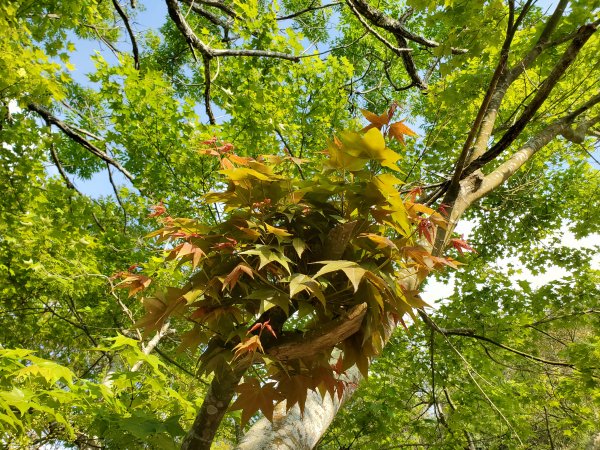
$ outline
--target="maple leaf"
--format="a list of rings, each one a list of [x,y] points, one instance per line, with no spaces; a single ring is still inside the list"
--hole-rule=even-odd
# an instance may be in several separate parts
[[[150,208],[153,212],[146,217],[151,218],[158,217],[162,215],[166,212],[166,208],[163,203],[164,202],[159,202],[159,203],[155,205],[151,205]]]
[[[193,268],[196,268],[201,258],[206,255],[203,250],[199,247],[189,242],[184,242],[176,247],[172,250],[166,260],[179,259],[183,262],[188,260],[192,260]]]
[[[251,268],[244,263],[240,263],[231,271],[223,281],[223,285],[222,290],[228,288],[230,292],[235,286],[238,280],[242,273],[246,273],[248,275],[252,278],[254,278],[254,274]]]
[[[399,104],[394,100],[390,106],[387,113],[388,115],[388,123],[390,119],[391,120],[396,110],[399,106]]]
[[[277,390],[286,400],[286,410],[288,411],[297,403],[300,409],[301,415],[303,415],[308,391],[314,387],[314,381],[311,377],[301,374],[299,375],[286,376],[277,383]]]
[[[117,288],[129,289],[128,297],[131,297],[140,291],[146,288],[151,284],[152,280],[148,277],[140,274],[123,273],[119,276],[126,276],[123,280],[114,287]]]
[[[413,202],[411,203],[416,203],[416,200],[417,196],[421,196],[423,194],[423,190],[421,186],[416,186],[408,192],[407,198],[408,198]]]
[[[477,251],[470,246],[464,239],[463,235],[461,235],[461,238],[454,238],[450,240],[451,245],[458,251],[460,255],[464,255],[464,251],[477,253]]]
[[[404,136],[417,136],[417,134],[403,123],[403,121],[399,121],[394,123],[389,126],[388,135],[393,138],[401,142],[404,146],[405,144]]]
[[[425,237],[430,244],[433,244],[433,240],[434,226],[430,219],[424,218],[419,218],[418,229],[418,233],[420,237]]]
[[[238,242],[238,241],[232,238],[226,237],[226,239],[230,242],[226,242],[218,243],[211,247],[212,248],[216,250],[223,250],[227,249],[231,250],[234,249]]]
[[[438,209],[440,213],[446,216],[450,215],[449,214],[447,210],[447,208],[450,206],[448,205],[443,203],[439,205]]]
[[[246,378],[244,383],[241,383],[236,389],[239,395],[233,404],[231,405],[230,410],[242,409],[241,425],[243,426],[259,409],[269,421],[273,420],[274,403],[283,400],[283,397],[279,394],[275,388],[275,382],[268,382],[261,386],[259,381],[255,378]]]
[[[234,360],[239,358],[249,353],[254,353],[258,350],[264,354],[264,350],[260,341],[260,335],[252,335],[252,336],[244,340],[234,347]]]
[[[273,329],[270,325],[270,319],[262,323],[258,322],[255,324],[248,330],[246,334],[249,334],[255,331],[260,328],[260,333],[259,331],[258,337],[260,337],[265,329],[271,333],[275,338],[277,337]]]
[[[215,136],[214,135],[211,139],[207,140],[201,142],[201,144],[206,145],[214,145],[217,141],[217,137]]]
[[[375,127],[381,130],[381,128],[389,123],[390,117],[388,113],[386,112],[379,115],[373,113],[365,109],[359,109],[363,115],[371,124],[361,130],[365,132]]]

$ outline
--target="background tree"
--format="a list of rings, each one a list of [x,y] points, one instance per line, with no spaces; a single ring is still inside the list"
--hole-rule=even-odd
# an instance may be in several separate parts
[[[193,439],[203,422],[201,403],[207,388],[195,375],[197,352],[174,353],[190,329],[185,321],[164,322],[144,340],[133,323],[143,316],[141,305],[122,291],[112,291],[119,271],[133,290],[147,286],[151,273],[153,286],[184,286],[191,273],[164,262],[165,247],[145,244],[138,239],[155,228],[155,221],[146,219],[147,207],[163,201],[172,217],[188,217],[213,226],[226,226],[222,210],[205,202],[203,195],[220,187],[218,158],[197,152],[215,135],[242,156],[275,155],[319,161],[334,132],[359,127],[359,107],[382,114],[396,99],[404,115],[422,135],[399,147],[402,190],[419,196],[419,202],[448,214],[449,230],[439,229],[430,251],[440,256],[461,217],[477,224],[470,243],[478,252],[457,275],[453,297],[409,325],[409,334],[395,333],[347,415],[323,441],[323,445],[360,446],[363,438],[386,445],[581,447],[591,441],[597,421],[597,273],[591,264],[592,252],[558,245],[559,234],[568,228],[580,239],[599,230],[593,206],[597,197],[598,64],[597,3],[559,1],[551,5],[528,2],[422,2],[396,3],[287,1],[283,2],[167,1],[164,7],[113,2],[9,2],[1,6],[2,177],[7,190],[1,200],[2,346],[37,351],[2,350],[2,424],[7,447],[59,441],[112,448],[178,445],[185,428],[188,449],[210,445],[211,439]],[[301,418],[298,405],[283,416],[276,407],[273,425],[260,419],[241,442],[241,448],[281,445],[296,448],[316,446],[341,404],[338,398],[310,393]],[[514,280],[517,267],[503,272],[494,263],[509,254],[535,274],[549,262],[570,271],[569,277],[535,288]],[[92,198],[79,193],[80,180],[100,175],[115,189],[112,197]],[[71,52],[95,40],[105,51],[92,55],[93,67],[85,77],[73,67],[85,61]],[[224,423],[216,440],[234,443],[242,431],[235,412]],[[390,420],[372,421],[367,404],[389,404]],[[145,29],[143,7],[167,18],[159,28]],[[360,375],[351,368],[346,374],[345,401]],[[212,393],[222,388],[223,378],[212,378]],[[371,164],[369,177],[380,174],[380,166]],[[383,119],[364,113],[380,129]],[[433,215],[429,208],[414,224]],[[288,174],[301,177],[293,163]],[[304,175],[309,180],[315,171],[308,166]]]

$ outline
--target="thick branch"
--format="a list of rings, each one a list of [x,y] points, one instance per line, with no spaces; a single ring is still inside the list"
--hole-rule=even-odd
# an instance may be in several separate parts
[[[224,370],[214,376],[201,408],[196,417],[193,424],[183,442],[181,448],[183,450],[209,450],[213,441],[219,426],[224,416],[235,393],[235,390],[241,378],[249,366],[249,364],[242,364],[237,366],[234,370]]]
[[[535,60],[548,45],[548,41],[555,30],[564,12],[569,0],[560,0],[552,15],[548,20],[538,40],[526,56],[509,70],[504,72],[498,82],[492,97],[486,109],[473,150],[469,157],[470,162],[480,157],[486,150],[488,141],[494,127],[499,109],[503,99],[509,87]],[[523,10],[520,15],[522,16]]]
[[[366,30],[368,31],[387,47],[399,56],[402,56],[402,53],[406,52],[410,52],[413,50],[409,47],[403,48],[396,47],[381,35],[367,23],[363,17],[353,4],[351,0],[347,0],[347,3],[356,17]]]
[[[34,103],[28,104],[28,109],[37,113],[48,123],[56,126],[70,138],[85,148],[92,153],[117,169],[128,179],[132,182],[134,181],[135,177],[117,161],[109,156],[103,151],[84,138],[71,127],[50,113],[47,109],[40,105]]]
[[[365,0],[347,0],[349,4],[352,4],[360,13],[363,16],[376,26],[390,32],[395,35],[399,35],[410,41],[432,48],[441,46],[438,42],[426,38],[415,34],[409,31],[400,20],[393,19],[377,9],[372,7]],[[466,50],[453,49],[453,52],[461,53],[465,53]]]
[[[468,165],[463,172],[462,179],[482,167],[489,162],[493,160],[509,146],[520,134],[547,98],[566,70],[572,64],[579,52],[592,35],[597,29],[597,23],[583,25],[579,30],[577,35],[573,40],[561,58],[557,63],[547,78],[543,81],[534,98],[524,111],[517,121],[509,129],[495,145],[478,158]]]
[[[194,0],[179,0],[187,5],[197,14],[205,18],[215,25],[222,27],[225,30],[229,30],[232,23],[232,18],[226,21],[214,14],[204,9]]]
[[[365,302],[354,307],[347,315],[332,322],[327,326],[319,330],[307,333],[300,338],[296,337],[292,338],[289,342],[279,342],[274,346],[266,350],[267,354],[280,360],[285,361],[312,356],[332,347],[356,333],[359,329],[366,312],[367,306]]]
[[[240,18],[236,12],[232,8],[227,5],[221,0],[198,0],[199,3],[216,8],[222,11],[229,16],[234,19],[239,19]]]
[[[478,189],[467,195],[466,202],[470,204],[483,197],[496,188],[509,178],[538,151],[554,139],[557,135],[568,133],[571,125],[576,118],[600,102],[600,94],[597,94],[582,106],[570,114],[562,118],[557,120],[532,138],[507,160],[496,169],[488,175],[484,177]],[[587,121],[583,121],[581,126],[591,123],[599,119],[595,117]]]
[[[471,128],[455,166],[454,172],[443,200],[443,204],[453,207],[460,190],[460,185],[461,175],[472,151],[472,146],[476,136],[481,126],[492,99],[496,92],[498,83],[505,72],[508,60],[511,45],[517,30],[521,22],[527,13],[532,2],[528,1],[515,21],[514,0],[509,3],[509,16],[505,39],[502,46],[499,59],[491,80],[474,122]],[[436,241],[434,250],[435,254],[440,254],[445,247],[449,236],[442,228],[437,232]]]

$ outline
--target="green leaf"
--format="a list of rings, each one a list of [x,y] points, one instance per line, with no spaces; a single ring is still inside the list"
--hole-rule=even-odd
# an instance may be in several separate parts
[[[301,258],[303,253],[306,249],[306,244],[302,239],[298,238],[294,238],[292,241],[292,244],[299,258]]]
[[[324,266],[311,278],[315,279],[325,274],[341,270],[348,268],[354,268],[359,267],[357,263],[352,261],[340,260],[334,261],[320,261],[312,263],[314,264],[324,264]]]

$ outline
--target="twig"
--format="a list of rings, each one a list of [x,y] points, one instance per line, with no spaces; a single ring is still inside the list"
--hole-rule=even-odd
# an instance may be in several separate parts
[[[447,329],[439,327],[424,311],[418,310],[419,314],[425,323],[434,330],[445,336],[463,336],[472,338],[490,343],[503,349],[532,360],[545,364],[572,368],[576,369],[574,364],[557,361],[543,359],[535,356],[507,346],[484,336],[482,336],[475,334],[474,330],[468,329]]]
[[[335,2],[327,4],[315,6],[312,6],[315,2],[312,3],[311,6],[299,11],[285,16],[278,16],[275,20],[281,21],[295,18],[305,13],[332,7],[337,6],[343,4],[343,2]]]
[[[123,229],[125,231],[127,227],[127,213],[124,205],[121,199],[115,182],[114,181],[111,170],[110,165],[107,163],[106,165],[108,173],[109,181],[111,185],[117,201],[123,213],[124,218],[124,222]]]
[[[302,170],[300,164],[298,164],[295,160],[296,158],[290,147],[280,132],[277,126],[275,126],[274,129],[279,138],[282,142],[284,146],[284,149],[289,155],[292,159],[292,161],[298,170],[300,177],[304,180],[305,178]]]

